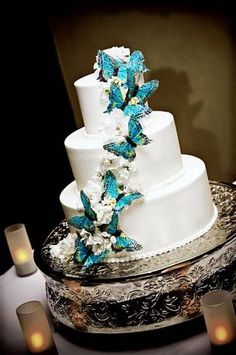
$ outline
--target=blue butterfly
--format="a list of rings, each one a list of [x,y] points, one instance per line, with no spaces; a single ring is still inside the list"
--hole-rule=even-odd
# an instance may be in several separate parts
[[[127,65],[129,71],[133,73],[135,75],[146,72],[148,70],[144,63],[144,57],[142,53],[142,52],[137,50],[132,53],[130,57],[130,60]]]
[[[145,65],[144,62],[144,57],[141,51],[135,51],[130,55],[130,60],[127,64],[127,70],[126,85],[128,89],[127,98],[131,100],[131,97],[135,96],[135,92],[138,90],[138,86],[136,82],[137,76],[137,75],[145,72],[148,70]]]
[[[159,81],[153,80],[142,85],[137,91],[134,97],[129,100],[128,95],[130,91],[127,92],[126,96],[124,98],[118,82],[112,82],[110,86],[109,99],[109,104],[105,113],[110,113],[114,108],[123,109],[125,116],[129,116],[134,117],[138,119],[148,114],[152,111],[148,106],[144,105],[148,99],[155,91],[159,85]]]
[[[134,118],[130,118],[128,124],[128,135],[129,136],[125,137],[125,141],[120,143],[110,143],[103,146],[104,149],[118,156],[122,156],[125,159],[132,161],[136,156],[135,148],[139,145],[146,145],[152,141],[142,132],[142,127],[140,123]]]
[[[124,64],[124,62],[120,60],[115,59],[110,56],[103,51],[99,49],[98,54],[98,61],[97,59],[98,67],[101,69],[99,75],[98,79],[101,81],[106,81],[114,76],[117,76],[119,68]]]
[[[147,69],[144,63],[144,56],[140,51],[136,51],[131,54],[130,59],[128,63],[113,58],[107,54],[103,51],[99,50],[97,55],[98,59],[97,62],[98,66],[101,70],[99,74],[99,79],[102,81],[106,81],[116,75],[121,81],[126,82],[127,80],[128,87],[134,86],[133,85],[136,74],[145,72]]]
[[[109,113],[115,108],[119,109],[123,109],[123,108],[125,104],[125,98],[124,98],[120,88],[120,86],[118,82],[112,82],[110,86],[109,97],[109,104],[105,112],[103,113]]]
[[[112,216],[111,222],[105,227],[106,232],[115,237],[116,239],[115,243],[113,244],[112,245],[112,250],[116,252],[119,252],[125,249],[125,250],[130,251],[140,250],[142,248],[140,244],[138,244],[135,240],[130,238],[123,232],[118,228],[118,221],[119,223],[118,215],[115,211]]]
[[[117,180],[114,174],[109,170],[105,174],[104,178],[104,182],[105,194],[106,194],[111,198],[116,200],[116,203],[114,207],[114,211],[118,213],[120,213],[123,209],[125,207],[129,205],[134,201],[138,199],[143,197],[143,196],[140,192],[126,194],[122,193],[120,193],[118,188],[117,181]]]
[[[68,223],[77,229],[84,229],[93,234],[95,230],[94,221],[97,221],[97,216],[96,214],[91,207],[91,205],[89,199],[83,191],[82,189],[80,193],[81,200],[84,207],[84,214],[79,216],[72,216],[68,221]]]
[[[129,103],[125,106],[124,113],[126,116],[130,116],[134,115],[139,117],[140,118],[144,116],[146,114],[148,114],[152,111],[149,107],[144,105],[148,99],[155,91],[158,87],[159,85],[159,81],[157,80],[152,80],[140,86],[134,96],[130,99]]]
[[[153,110],[149,107],[145,105],[135,104],[129,104],[125,106],[124,111],[124,115],[134,119],[137,120],[145,116],[146,115],[150,114],[152,111]]]
[[[83,241],[78,237],[75,243],[75,248],[76,250],[74,256],[74,260],[79,263],[83,263],[83,266],[86,267],[86,268],[98,263],[105,258],[108,253],[108,251],[105,251],[98,255],[93,254],[92,251],[87,248],[86,247]]]
[[[157,80],[152,80],[145,83],[140,87],[139,88],[135,97],[138,101],[139,104],[144,104],[148,99],[156,90],[159,86],[159,81]]]

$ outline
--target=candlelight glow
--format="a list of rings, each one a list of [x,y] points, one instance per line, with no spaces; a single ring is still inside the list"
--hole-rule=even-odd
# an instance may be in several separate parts
[[[32,344],[35,349],[40,349],[43,345],[44,341],[43,336],[40,332],[36,332],[32,334],[30,338]]]
[[[24,249],[24,248],[20,248],[16,250],[15,256],[18,262],[20,263],[24,263],[28,261],[29,260],[29,256],[27,250]]]
[[[217,326],[215,330],[215,335],[216,339],[220,341],[221,342],[225,342],[227,340],[228,336],[227,329],[226,331],[225,327],[221,326]]]

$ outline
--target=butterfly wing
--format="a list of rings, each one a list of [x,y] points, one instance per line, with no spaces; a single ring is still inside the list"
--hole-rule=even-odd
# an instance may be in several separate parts
[[[138,90],[136,97],[139,101],[139,103],[144,104],[153,93],[155,92],[159,85],[159,81],[157,80],[152,80],[142,85]]]
[[[124,112],[125,116],[129,116],[132,118],[139,119],[152,112],[151,108],[148,108],[150,107],[139,104],[129,104],[125,107]]]
[[[136,74],[145,72],[148,70],[145,65],[144,62],[144,57],[141,51],[134,51],[131,55],[128,67],[131,72],[132,70],[132,72],[135,76]]]
[[[132,145],[125,141],[118,144],[114,143],[110,143],[103,146],[104,149],[118,156],[122,156],[125,159],[131,161],[136,157],[136,154],[134,149],[132,146]]]
[[[109,197],[116,199],[119,195],[119,194],[117,186],[117,181],[115,175],[109,170],[108,170],[105,175],[104,178],[104,184],[105,190]]]
[[[130,238],[127,236],[126,236],[122,231],[120,235],[116,237],[116,243],[112,245],[112,249],[116,252],[119,252],[123,250],[132,251],[140,250],[142,248],[140,244],[138,244],[135,240]]]
[[[82,229],[84,229],[91,233],[93,233],[95,229],[93,222],[85,215],[79,216],[76,215],[69,218],[68,223],[72,226],[79,230]]]
[[[86,247],[83,241],[81,241],[78,237],[75,243],[75,250],[74,259],[75,261],[80,263],[84,262],[84,261],[87,257],[88,256],[88,252]]]
[[[83,190],[81,190],[80,193],[81,200],[85,210],[85,215],[86,215],[93,221],[97,221],[97,216],[96,214],[91,207],[91,205],[89,199],[86,194],[85,194]]]
[[[146,136],[146,135],[142,133],[142,127],[140,123],[137,119],[131,118],[130,117],[128,124],[129,136],[132,141],[133,142],[137,145],[146,145],[152,141]]]
[[[118,227],[118,215],[115,211],[112,216],[111,222],[107,225],[106,229],[107,230],[105,231],[111,235],[115,235],[117,231]]]
[[[105,113],[110,113],[114,108],[118,108],[118,109],[122,108],[122,107],[124,103],[124,99],[120,88],[118,83],[112,82],[110,86],[109,99],[109,104]]]
[[[98,58],[97,60],[98,66],[101,70],[102,78],[106,81],[111,78],[114,75],[115,69],[119,67],[122,63],[121,61],[115,60],[103,51],[99,50],[98,53]]]
[[[104,251],[98,255],[90,254],[87,258],[84,264],[84,267],[90,267],[94,265],[95,264],[99,263],[107,256],[108,252],[109,251]]]
[[[114,208],[114,209],[117,213],[121,212],[124,208],[124,207],[128,206],[134,201],[143,197],[143,195],[141,193],[137,192],[138,193],[134,193],[126,194],[126,195],[121,197],[117,202]]]
[[[125,62],[124,64],[120,66],[117,73],[117,77],[124,83],[127,81],[127,77],[128,73],[127,72],[127,65]]]

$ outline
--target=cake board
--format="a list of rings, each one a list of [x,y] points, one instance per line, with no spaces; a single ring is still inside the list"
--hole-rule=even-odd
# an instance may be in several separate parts
[[[106,334],[128,333],[139,332],[163,328],[187,321],[201,315],[201,309],[200,300],[202,295],[213,289],[224,289],[236,294],[236,276],[235,272],[236,256],[236,185],[217,182],[210,182],[213,200],[218,210],[218,217],[212,228],[206,233],[188,244],[166,253],[148,258],[128,262],[116,263],[103,263],[87,269],[75,264],[65,265],[50,257],[49,246],[56,243],[67,235],[69,228],[66,221],[62,221],[49,235],[41,248],[35,251],[35,261],[45,277],[47,298],[50,311],[56,324],[60,324],[82,332]]]

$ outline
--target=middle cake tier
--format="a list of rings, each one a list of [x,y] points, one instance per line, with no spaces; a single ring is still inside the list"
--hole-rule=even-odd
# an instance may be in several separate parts
[[[152,140],[149,145],[136,148],[136,155],[137,171],[134,177],[134,181],[148,186],[159,185],[164,185],[174,180],[180,175],[183,170],[183,164],[174,119],[171,113],[160,111],[153,111],[148,117],[146,124],[144,125],[143,132]],[[87,183],[96,173],[99,168],[99,163],[104,153],[103,145],[107,142],[108,137],[103,135],[87,135],[84,127],[74,132],[66,138],[65,145],[72,170],[77,186],[78,190],[83,189]]]

